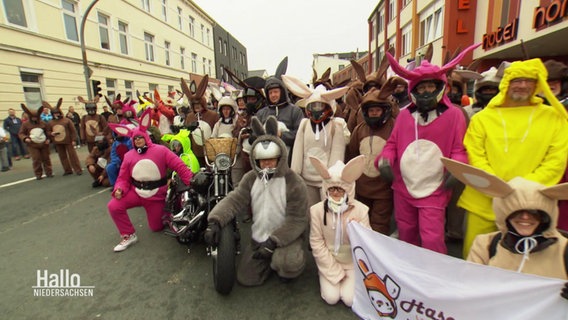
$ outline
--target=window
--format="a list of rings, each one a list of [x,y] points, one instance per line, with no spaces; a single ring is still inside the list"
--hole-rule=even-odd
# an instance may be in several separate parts
[[[210,30],[211,29],[207,28],[206,33],[206,41],[205,43],[209,48],[210,44]]]
[[[425,45],[442,36],[443,20],[443,13],[442,8],[438,8],[432,13],[426,16],[426,18],[422,19],[420,23],[420,44],[421,46]]]
[[[385,50],[383,45],[380,45],[378,49],[378,53],[377,58],[376,65],[379,65],[380,61],[382,61],[385,56]]]
[[[388,39],[388,47],[392,47],[396,48],[396,35],[393,35],[392,37]]]
[[[219,46],[218,44],[219,49],[219,53],[222,54],[223,52],[223,44],[222,39],[220,36],[218,40],[219,42]]]
[[[114,101],[116,94],[116,79],[106,78],[106,81],[107,95],[111,101]]]
[[[228,46],[226,41],[224,41],[223,46],[224,55],[227,56],[227,48]]]
[[[412,27],[410,23],[402,28],[402,55],[405,55],[410,54],[411,50],[412,40]]]
[[[206,66],[207,60],[206,58],[202,58],[203,74],[207,74],[206,70]]]
[[[148,12],[152,11],[150,9],[150,0],[141,0],[141,5],[143,9],[144,10]]]
[[[63,15],[64,23],[66,34],[68,40],[79,41],[77,29],[76,18],[76,12],[75,3],[67,0],[62,0]]]
[[[167,22],[167,0],[161,0],[162,14],[162,16],[163,20]],[[148,9],[147,11],[149,11]]]
[[[411,0],[403,0],[402,5],[404,7],[406,7],[408,5],[413,1]]]
[[[202,23],[201,25],[201,42],[204,43],[205,43],[205,27]]]
[[[38,109],[42,104],[42,88],[41,81],[43,76],[41,72],[34,72],[20,71],[20,74],[23,87],[24,94],[26,105],[29,109],[34,110]]]
[[[195,73],[197,72],[197,54],[193,53],[191,53],[191,58],[192,72]]]
[[[27,28],[28,24],[26,17],[26,10],[25,10],[23,0],[3,0],[4,8],[8,22],[19,26]]]
[[[391,0],[390,2],[389,0],[389,22],[393,22],[396,17],[397,12],[396,11],[396,5],[395,0]]]
[[[220,65],[219,73],[218,73],[221,77],[219,78],[224,79],[225,69],[224,71],[224,66],[225,65],[221,64]]]
[[[165,51],[165,64],[168,66],[170,66],[170,42],[166,41],[165,41],[164,45]]]
[[[190,14],[189,19],[189,33],[190,37],[195,38],[195,20]]]
[[[236,54],[237,56],[236,51],[236,49],[233,45],[231,53],[231,58],[235,60],[236,60]]]
[[[149,83],[149,90],[148,94],[153,100],[154,96],[154,91],[157,90],[158,90],[159,85],[154,83]]]
[[[126,23],[119,21],[118,24],[119,42],[120,46],[120,50],[122,54],[127,54],[129,53],[128,46],[128,26]]]
[[[175,91],[174,86],[170,85],[168,85],[168,95],[170,92],[174,92]]]
[[[134,88],[133,83],[133,81],[126,80],[124,81],[125,91],[125,95],[131,99],[132,99],[133,95]]]
[[[148,33],[144,33],[145,52],[147,61],[154,61],[154,36]]]
[[[185,69],[185,48],[181,47],[180,48],[180,63],[181,69]]]
[[[180,30],[183,30],[183,23],[182,12],[182,8],[178,7],[177,6],[178,18],[178,26]]]
[[[101,48],[105,49],[110,50],[109,23],[109,17],[100,13],[98,13],[98,20],[99,28],[100,42]]]
[[[385,16],[384,7],[379,9],[379,15],[377,25],[377,37],[379,33],[383,32],[384,28],[385,20]]]
[[[212,60],[209,59],[208,62],[208,74],[211,75],[212,75]]]

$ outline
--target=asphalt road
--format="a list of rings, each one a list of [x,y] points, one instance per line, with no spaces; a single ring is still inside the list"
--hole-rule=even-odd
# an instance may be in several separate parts
[[[14,161],[14,169],[0,174],[1,213],[0,218],[0,251],[2,255],[0,262],[0,318],[5,319],[273,319],[357,319],[351,310],[343,305],[329,306],[320,299],[316,267],[311,257],[303,275],[294,282],[283,284],[274,275],[263,287],[247,288],[236,285],[229,296],[221,296],[213,289],[212,265],[203,245],[193,246],[189,254],[186,246],[178,244],[176,240],[160,232],[154,233],[148,229],[143,210],[130,210],[130,216],[137,229],[139,242],[122,253],[115,253],[112,249],[120,240],[116,229],[105,207],[110,197],[109,189],[91,189],[91,178],[86,172],[81,176],[64,176],[56,154],[51,153],[55,177],[38,181],[33,178],[30,160]],[[73,297],[56,297],[34,296],[34,288],[46,272],[49,280],[64,280],[56,275],[67,269],[83,287],[92,287],[93,296]],[[84,147],[79,150],[81,160],[87,155]],[[243,233],[247,233],[250,225],[241,223]]]
[[[130,216],[137,229],[139,242],[122,253],[115,253],[112,249],[121,240],[106,208],[110,195],[109,189],[92,189],[90,176],[86,172],[81,176],[64,176],[56,153],[51,153],[55,177],[36,181],[33,177],[30,160],[15,161],[13,169],[0,174],[0,251],[2,255],[0,262],[0,319],[272,319],[358,319],[344,304],[329,306],[320,298],[316,266],[308,253],[308,266],[301,277],[290,283],[283,284],[274,276],[261,287],[247,288],[236,285],[230,295],[222,296],[216,293],[213,286],[211,259],[205,255],[205,246],[196,244],[189,254],[187,247],[161,232],[153,233],[148,229],[143,209],[130,210]],[[42,278],[52,281],[64,281],[59,275],[61,271],[70,273],[82,287],[94,287],[84,292],[93,296],[72,297],[34,296],[34,286],[43,285]],[[249,232],[250,224],[241,224],[244,246]],[[461,246],[449,243],[450,254],[459,254]],[[78,150],[80,159],[86,158],[86,147]]]

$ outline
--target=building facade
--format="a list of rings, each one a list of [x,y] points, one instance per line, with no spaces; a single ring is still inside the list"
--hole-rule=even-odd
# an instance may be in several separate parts
[[[312,69],[316,72],[318,79],[329,67],[332,75],[346,68],[352,67],[350,61],[353,60],[357,61],[368,54],[365,52],[353,51],[355,52],[336,53],[314,54],[313,55]],[[334,81],[336,81],[332,76],[332,83],[338,83]],[[341,78],[341,76],[336,76],[337,79]],[[343,75],[346,72],[342,72]],[[313,80],[309,82],[313,82]]]
[[[62,96],[64,111],[69,106],[83,107],[77,100],[77,96],[87,97],[87,87],[91,85],[91,80],[101,81],[102,93],[112,98],[118,93],[131,97],[138,92],[152,92],[156,87],[163,95],[179,87],[181,77],[188,79],[190,73],[205,74],[216,77],[213,30],[214,20],[190,0],[127,0],[105,1],[43,0],[15,0],[1,2],[0,33],[2,40],[0,44],[0,113],[4,114],[9,107],[18,109],[21,102],[34,109],[44,100],[53,103]],[[85,20],[84,35],[88,68],[92,73],[89,79],[85,76],[80,42],[81,22],[87,8],[92,3],[96,3]]]
[[[227,31],[221,26],[215,23],[213,27],[213,34],[216,40],[215,43],[215,63],[217,78],[221,80],[221,79],[234,85],[235,83],[229,79],[225,72],[224,68],[227,68],[241,79],[248,78],[247,52],[245,47]]]

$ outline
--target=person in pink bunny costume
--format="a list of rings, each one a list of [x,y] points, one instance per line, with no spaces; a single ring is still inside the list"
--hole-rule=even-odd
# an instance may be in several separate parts
[[[132,129],[131,125],[109,124],[112,130],[117,134],[130,137],[133,142],[134,148],[126,153],[120,168],[119,174],[112,193],[113,198],[109,201],[107,208],[123,240],[113,248],[115,252],[124,251],[138,240],[133,226],[128,216],[127,209],[140,206],[145,208],[149,226],[152,231],[159,231],[163,229],[163,222],[168,213],[164,211],[167,188],[167,171],[170,169],[177,172],[183,182],[188,186],[192,176],[191,172],[180,158],[166,147],[158,144],[153,144],[146,130],[150,125],[151,117],[151,112],[148,108],[141,116],[139,126]]]
[[[462,111],[453,105],[446,94],[448,87],[446,75],[448,71],[455,67],[464,56],[480,45],[472,45],[463,51],[454,59],[442,67],[430,64],[426,59],[415,69],[411,71],[405,69],[387,52],[387,57],[394,72],[408,81],[408,89],[412,104],[401,112],[397,118],[394,128],[382,152],[375,160],[375,165],[383,177],[392,177],[393,181],[395,216],[400,240],[441,253],[447,253],[445,242],[445,209],[451,197],[451,181],[456,181],[445,172],[440,157],[444,156],[467,164],[468,159],[463,140],[466,129],[466,120]]]

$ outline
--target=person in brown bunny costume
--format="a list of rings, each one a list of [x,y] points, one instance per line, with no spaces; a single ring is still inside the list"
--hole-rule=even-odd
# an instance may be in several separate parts
[[[82,96],[78,96],[79,101],[85,104],[85,108],[87,111],[87,115],[84,115],[81,120],[80,129],[81,140],[86,142],[90,153],[95,145],[95,141],[96,133],[92,131],[91,127],[97,128],[98,132],[103,132],[108,131],[107,122],[105,118],[101,115],[96,113],[97,108],[97,104],[99,100],[99,96],[96,96],[94,100],[90,101],[86,101]]]
[[[60,108],[62,103],[62,98],[60,98],[57,103],[56,107],[54,108],[47,102],[43,100],[42,104],[44,108],[48,108],[52,110],[53,119],[50,123],[52,129],[51,133],[52,141],[53,141],[62,166],[64,170],[64,176],[73,174],[73,170],[78,175],[82,175],[82,168],[75,148],[75,138],[77,134],[73,122],[68,118],[63,116],[63,114]]]
[[[49,148],[51,132],[51,125],[40,120],[40,115],[44,108],[43,106],[39,107],[37,111],[33,112],[27,108],[24,104],[21,104],[22,110],[29,116],[29,121],[23,122],[19,132],[20,139],[26,143],[28,149],[32,159],[32,166],[37,180],[41,180],[44,171],[47,177],[53,177],[53,174]]]

